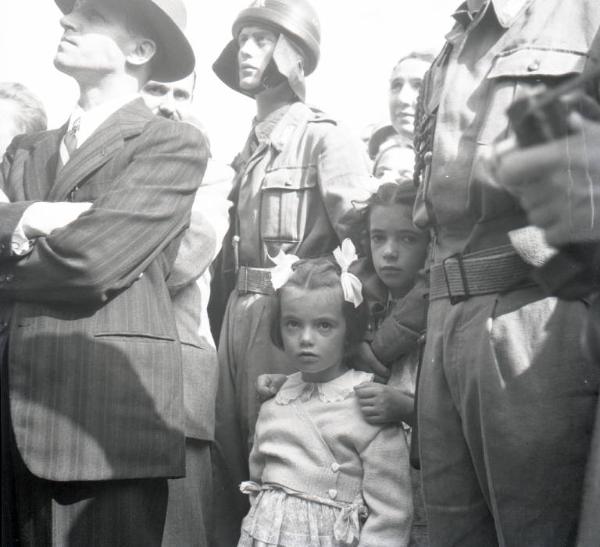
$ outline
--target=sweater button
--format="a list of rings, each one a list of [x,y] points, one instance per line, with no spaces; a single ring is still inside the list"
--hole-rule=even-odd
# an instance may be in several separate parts
[[[330,489],[328,492],[329,496],[331,499],[335,499],[336,498],[338,493],[337,490],[334,489]]]
[[[335,462],[331,464],[331,470],[335,473],[337,473],[339,471],[340,467],[340,465],[336,462]]]

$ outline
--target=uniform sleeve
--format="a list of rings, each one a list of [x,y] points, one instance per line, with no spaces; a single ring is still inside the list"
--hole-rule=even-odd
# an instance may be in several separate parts
[[[413,512],[412,494],[410,477],[408,444],[401,428],[396,426],[382,428],[361,454],[363,469],[363,497],[368,508],[369,514],[362,528],[359,541],[359,547],[402,547],[408,545],[411,528]]]
[[[418,345],[421,335],[425,331],[427,322],[428,300],[427,295],[428,289],[424,275],[421,275],[412,290],[402,299],[397,302],[388,316],[384,320],[376,331],[371,344],[372,351],[381,363],[388,365],[410,352]]]
[[[132,284],[165,249],[179,237],[188,224],[194,195],[202,179],[208,155],[205,139],[199,131],[186,124],[172,124],[150,123],[140,136],[131,161],[106,192],[95,201],[91,209],[64,228],[53,231],[50,236],[38,239],[31,253],[18,261],[3,260],[0,264],[0,299],[48,302],[72,302],[81,301],[101,303]],[[12,234],[25,203],[0,204],[0,241],[4,242]],[[171,266],[164,264],[166,271]]]
[[[359,139],[342,127],[324,122],[319,122],[324,133],[321,144],[318,163],[320,186],[323,201],[331,223],[340,241],[349,236],[352,228],[348,214],[353,208],[353,202],[364,202],[371,194],[373,183],[369,173],[366,153]]]
[[[209,159],[207,168],[201,185],[196,192],[191,214],[190,225],[184,236],[168,281],[169,290],[173,293],[199,278],[214,260],[219,251],[224,237],[229,227],[229,210],[232,204],[227,198],[233,177],[233,171],[225,166],[219,169],[215,169],[215,163]]]

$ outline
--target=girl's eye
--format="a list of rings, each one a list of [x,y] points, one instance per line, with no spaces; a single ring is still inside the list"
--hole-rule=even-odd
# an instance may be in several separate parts
[[[412,235],[406,235],[402,237],[402,241],[405,243],[411,244],[411,245],[416,243],[418,240],[418,238],[416,236]]]
[[[330,323],[326,321],[323,321],[318,324],[318,328],[322,331],[329,331],[332,327],[331,323]]]
[[[384,237],[382,235],[374,234],[372,235],[371,236],[371,241],[376,244],[381,243],[384,241]]]
[[[299,325],[298,321],[294,320],[286,320],[284,323],[284,327],[287,329],[295,329],[299,327]]]

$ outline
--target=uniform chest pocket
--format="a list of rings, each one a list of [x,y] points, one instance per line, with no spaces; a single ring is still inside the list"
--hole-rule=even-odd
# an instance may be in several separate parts
[[[508,108],[514,101],[526,96],[549,89],[558,85],[582,71],[586,60],[586,52],[563,51],[533,47],[525,47],[503,53],[497,56],[491,69],[487,76],[487,80],[490,87],[487,93],[489,100],[485,113],[485,118],[478,136],[478,143],[483,144],[488,144],[508,136],[510,128],[506,112]]]
[[[266,172],[261,189],[261,199],[260,226],[262,239],[268,241],[297,242],[301,240],[305,232],[310,202],[315,199],[315,192],[317,192],[317,172],[314,166],[298,167],[281,168]]]

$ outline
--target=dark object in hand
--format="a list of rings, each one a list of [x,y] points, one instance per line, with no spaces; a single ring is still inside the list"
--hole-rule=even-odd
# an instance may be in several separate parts
[[[571,112],[577,112],[585,118],[596,121],[600,120],[600,106],[593,96],[600,80],[600,66],[571,79],[553,89],[517,100],[510,107],[507,112],[519,145],[524,148],[564,137],[574,132],[568,121]],[[533,276],[547,293],[569,300],[579,299],[599,289],[600,281],[599,261],[600,257],[600,242],[570,244],[560,248],[558,253],[543,266],[536,270]]]
[[[559,86],[547,91],[522,98],[514,102],[509,108],[507,112],[518,141],[520,147],[526,147],[546,142],[564,137],[573,132],[568,122],[569,115],[574,111],[578,112],[585,118],[596,121],[600,120],[600,106],[592,97],[590,91],[600,80],[600,67],[571,79]]]

